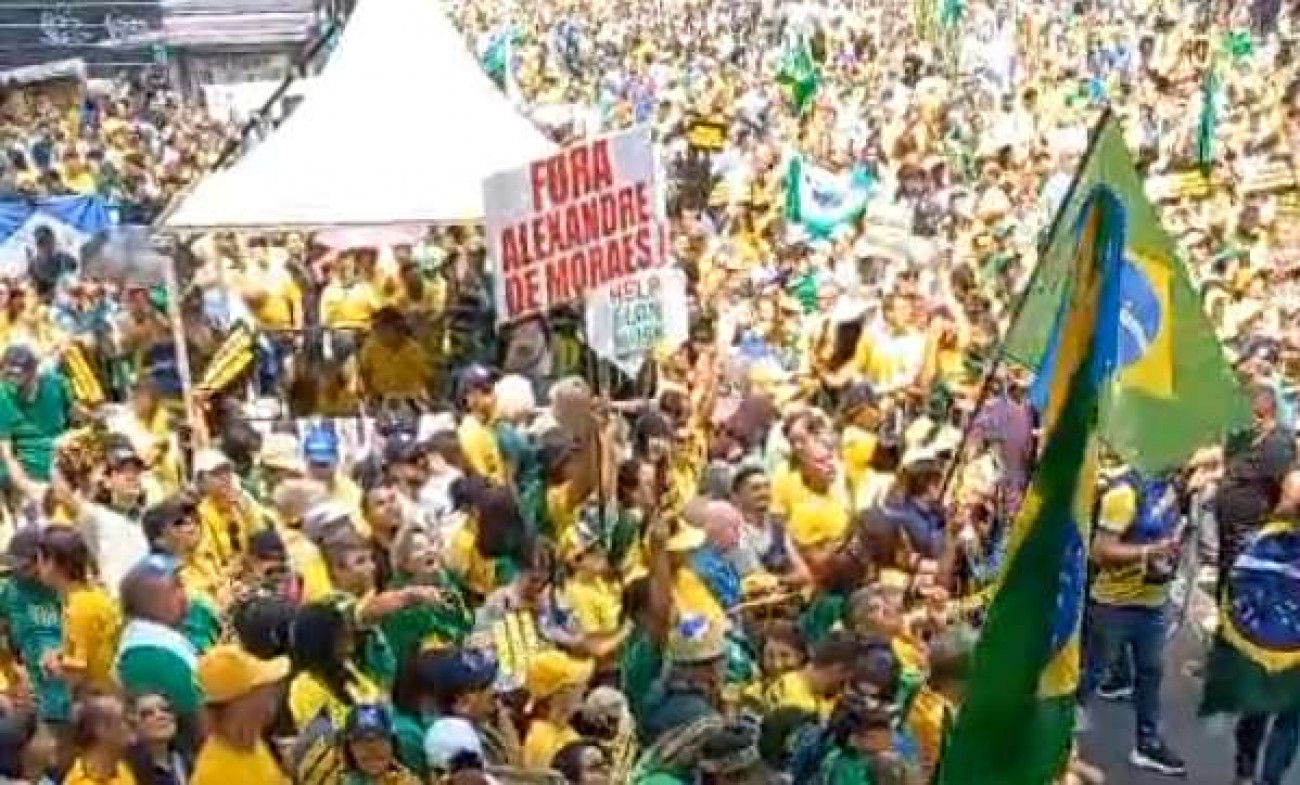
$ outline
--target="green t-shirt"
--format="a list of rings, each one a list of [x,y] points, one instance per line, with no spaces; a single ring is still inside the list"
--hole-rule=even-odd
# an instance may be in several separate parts
[[[222,631],[222,624],[218,610],[207,597],[191,593],[188,598],[186,613],[182,621],[181,631],[200,654],[215,646],[220,639]]]
[[[645,718],[646,700],[663,669],[663,653],[645,630],[638,628],[634,628],[625,643],[620,661],[620,688],[627,698],[632,716],[640,722]]]
[[[424,750],[424,737],[429,725],[418,718],[399,712],[394,712],[394,751],[399,762],[419,778],[421,782],[428,781],[428,769],[426,756]]]
[[[473,628],[474,618],[464,599],[459,586],[446,573],[440,573],[431,584],[442,590],[447,601],[437,605],[421,605],[404,609],[384,618],[380,626],[398,663],[420,650],[425,641],[432,637],[436,637],[448,645],[459,645]],[[396,589],[415,584],[414,580],[409,576],[400,574],[395,576],[389,588]]]
[[[11,382],[0,383],[0,440],[10,440],[16,458],[30,478],[41,481],[49,481],[54,441],[69,428],[73,399],[67,380],[56,371],[37,376],[35,394],[29,399],[25,399]]]
[[[840,748],[836,748],[827,756],[822,765],[819,773],[818,782],[828,785],[871,785],[870,768],[866,759],[854,753],[846,751]]]
[[[61,625],[62,611],[60,599],[53,591],[34,581],[15,576],[0,586],[0,613],[8,627],[10,645],[22,660],[35,694],[40,718],[53,721],[67,721],[70,711],[70,696],[63,683],[49,676],[41,665],[42,658],[46,653],[59,647],[62,636]]]

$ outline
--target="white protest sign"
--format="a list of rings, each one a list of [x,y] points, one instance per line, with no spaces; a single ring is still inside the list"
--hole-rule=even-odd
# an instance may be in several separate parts
[[[689,333],[686,276],[675,267],[638,272],[631,277],[603,285],[589,293],[586,304],[586,333],[588,345],[597,356],[611,363],[630,376],[638,374],[647,355],[657,346],[677,347],[687,340]]]
[[[649,126],[583,141],[526,166],[492,175],[484,182],[486,234],[498,322],[507,322],[581,300],[595,288],[662,265],[667,256],[664,210]]]

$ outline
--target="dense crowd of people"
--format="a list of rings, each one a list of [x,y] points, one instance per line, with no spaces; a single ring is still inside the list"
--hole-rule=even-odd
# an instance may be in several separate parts
[[[963,694],[984,605],[1006,553],[1006,533],[1034,469],[1037,446],[1029,373],[995,356],[1101,110],[1118,113],[1152,196],[1253,405],[1254,427],[1158,479],[1110,465],[1097,507],[1081,718],[1092,695],[1134,702],[1134,766],[1175,776],[1187,768],[1161,731],[1160,692],[1169,610],[1199,557],[1222,585],[1255,530],[1300,511],[1292,415],[1300,340],[1300,72],[1294,48],[1295,7],[1150,2],[841,4],[548,2],[525,5],[464,0],[448,7],[475,52],[512,37],[502,80],[522,109],[560,141],[649,122],[668,163],[672,256],[690,279],[692,335],[683,346],[657,351],[638,378],[626,378],[583,346],[578,316],[562,310],[495,330],[482,231],[469,225],[361,240],[297,233],[188,237],[179,315],[194,380],[180,378],[168,291],[87,274],[75,250],[38,231],[26,275],[5,281],[0,321],[0,457],[8,556],[0,612],[8,644],[1,671],[0,777],[30,783],[478,783],[926,783]],[[224,155],[236,131],[154,86],[126,85],[75,102],[11,102],[0,120],[6,190],[26,196],[100,194],[130,222],[148,222]],[[785,180],[791,155],[871,185],[867,213],[824,231],[791,216]],[[1237,726],[1239,781],[1280,785],[1297,747],[1300,704],[1246,715]],[[806,46],[817,68],[810,100],[793,103],[785,55]],[[1076,756],[1061,781],[1097,784],[1105,775]]]

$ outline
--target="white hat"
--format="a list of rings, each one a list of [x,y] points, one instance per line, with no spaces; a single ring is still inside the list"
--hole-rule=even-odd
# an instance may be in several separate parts
[[[272,432],[263,437],[259,458],[261,464],[267,467],[299,474],[306,474],[306,465],[302,457],[298,438],[292,434],[280,432]]]
[[[229,458],[219,450],[211,449],[200,450],[194,457],[193,466],[194,474],[199,475],[215,471],[225,468],[230,468],[232,464]]]
[[[434,769],[445,770],[454,758],[464,753],[472,753],[482,758],[484,754],[481,740],[473,726],[466,719],[455,717],[445,717],[435,721],[426,732],[424,739],[424,752],[429,765]]]

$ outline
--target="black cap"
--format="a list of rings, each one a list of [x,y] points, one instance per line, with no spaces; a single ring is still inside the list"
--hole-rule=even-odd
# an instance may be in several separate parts
[[[282,538],[274,528],[265,528],[250,537],[249,544],[249,552],[254,557],[267,560],[288,560],[287,550]]]
[[[482,392],[491,389],[498,379],[498,374],[490,368],[481,364],[472,364],[461,371],[458,380],[458,398],[463,401],[471,392]]]
[[[855,412],[864,408],[877,406],[878,397],[870,384],[863,382],[857,382],[848,387],[842,396],[840,405],[842,414],[848,416]]]
[[[105,462],[110,469],[119,467],[128,463],[135,463],[143,468],[144,462],[137,453],[131,443],[124,437],[110,436],[105,446]]]
[[[31,348],[24,344],[11,344],[5,351],[1,362],[5,372],[21,374],[31,373],[38,367],[38,360]]]
[[[422,445],[414,435],[404,431],[400,431],[389,437],[385,445],[383,454],[385,463],[391,466],[411,462],[419,458],[423,453]]]
[[[17,568],[32,562],[36,559],[41,540],[41,530],[36,526],[26,526],[19,529],[10,539],[5,557],[6,564],[11,568]]]
[[[146,509],[142,516],[141,523],[147,540],[152,543],[160,539],[165,531],[178,523],[187,516],[193,513],[196,507],[194,500],[188,494],[175,494]]]

